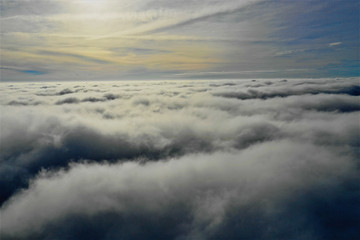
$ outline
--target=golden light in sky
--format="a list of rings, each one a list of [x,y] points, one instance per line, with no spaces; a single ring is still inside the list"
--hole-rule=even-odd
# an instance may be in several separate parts
[[[301,76],[310,71],[325,74],[327,65],[340,63],[345,56],[349,59],[356,59],[356,35],[351,24],[336,30],[337,35],[324,36],[313,41],[311,37],[307,39],[301,39],[301,34],[312,34],[312,26],[319,24],[326,26],[335,25],[321,22],[322,17],[303,18],[307,23],[300,23],[297,16],[300,8],[305,8],[305,3],[298,7],[286,5],[282,6],[283,14],[269,13],[268,8],[279,9],[266,1],[254,0],[220,1],[216,0],[202,1],[186,1],[124,0],[120,1],[110,0],[55,0],[51,1],[39,0],[27,1],[1,1],[1,35],[2,77],[8,79],[66,79],[66,73],[69,79],[131,79],[192,77],[211,78],[215,77],[230,78],[255,74],[274,76],[284,73]],[[293,31],[297,24],[309,24],[309,31],[304,26],[300,26],[305,32]],[[325,51],[320,61],[310,50]],[[39,73],[38,75],[25,74],[28,70]],[[301,53],[309,53],[305,58]]]
[[[71,3],[76,11],[78,11],[82,13],[99,13],[109,11],[109,7],[111,7],[112,6],[108,3],[112,1],[106,0],[76,0],[78,1],[74,1]]]

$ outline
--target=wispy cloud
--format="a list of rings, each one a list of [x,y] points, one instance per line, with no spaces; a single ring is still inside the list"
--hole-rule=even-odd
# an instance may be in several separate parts
[[[188,0],[181,4],[176,1],[147,0],[137,1],[115,1],[109,0],[77,1],[61,0],[12,1],[6,0],[1,2],[1,45],[2,64],[14,68],[21,65],[30,70],[49,69],[47,76],[36,75],[38,80],[68,78],[85,79],[106,79],[125,78],[131,76],[142,79],[147,78],[165,78],[174,76],[168,72],[179,74],[195,71],[204,72],[229,72],[232,78],[242,77],[244,73],[253,71],[255,77],[282,77],[292,69],[309,69],[301,72],[290,71],[292,76],[303,77],[333,76],[336,72],[328,70],[325,66],[337,64],[341,71],[337,71],[339,75],[355,76],[359,71],[342,62],[359,61],[358,21],[355,16],[359,7],[352,1],[345,4],[320,2],[314,0],[294,3],[257,0],[222,1],[216,0],[196,1]],[[1,79],[12,80],[23,79],[22,73],[15,71],[4,71]],[[272,72],[260,72],[266,69],[275,70]],[[328,15],[337,16],[329,19]]]
[[[146,31],[143,32],[145,33],[149,33],[160,32],[173,29],[174,28],[187,25],[194,24],[199,21],[203,21],[209,18],[215,17],[219,17],[223,15],[231,14],[237,12],[246,7],[252,4],[254,4],[258,2],[261,2],[261,0],[252,0],[248,1],[244,1],[227,6],[212,6],[205,9],[203,9],[199,12],[195,14],[192,14],[180,20],[175,21],[172,23],[168,23],[163,26],[160,25]]]
[[[341,42],[332,42],[334,43],[329,43],[329,45],[330,47],[335,46],[341,45],[343,43]]]
[[[0,67],[0,69],[13,71],[17,72],[22,73],[33,75],[40,75],[47,74],[47,72],[46,71],[42,71],[33,69],[24,69],[9,67]]]
[[[110,61],[84,55],[72,53],[62,52],[54,51],[42,50],[37,52],[38,54],[56,56],[62,56],[74,58],[84,61],[95,63],[102,64],[110,63]]]

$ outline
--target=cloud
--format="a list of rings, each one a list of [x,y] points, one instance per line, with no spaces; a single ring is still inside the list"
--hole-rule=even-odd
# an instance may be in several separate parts
[[[266,83],[262,85],[257,84],[255,85],[248,85],[248,89],[245,91],[242,89],[238,89],[238,91],[231,90],[219,91],[215,91],[212,93],[216,96],[219,96],[229,98],[235,98],[244,100],[247,99],[265,99],[277,97],[285,97],[298,95],[313,94],[343,94],[356,96],[360,96],[360,87],[353,83],[349,82],[347,83],[331,83],[331,85],[317,86],[313,84],[304,84],[292,86],[286,86],[271,88],[272,87],[266,88]],[[258,89],[253,89],[253,86],[257,88],[260,87],[265,87],[260,90]]]
[[[211,78],[284,77],[312,77],[357,76],[358,70],[353,63],[358,61],[358,33],[359,25],[356,17],[359,7],[354,1],[344,4],[333,2],[302,1],[295,4],[283,2],[255,0],[223,1],[216,0],[198,1],[188,0],[183,4],[159,0],[125,1],[79,1],[57,0],[51,1],[42,0],[20,1],[3,0],[1,4],[2,65],[8,67],[2,71],[2,80],[8,81],[39,80],[43,81],[56,80],[145,79],[177,79],[186,77],[206,79]]]
[[[19,16],[36,15],[49,15],[63,11],[62,1],[56,1],[58,0],[53,1],[39,0],[32,0],[30,1],[1,1],[0,3],[1,15],[2,18],[7,18]]]
[[[62,90],[57,94],[62,95],[74,93],[73,91],[67,88]]]
[[[89,230],[94,232],[107,230],[112,234],[121,234],[128,239],[148,236],[150,229],[141,229],[143,225],[155,226],[155,236],[169,238],[193,238],[210,239],[227,235],[240,237],[259,232],[267,238],[276,238],[278,231],[283,231],[287,228],[305,228],[301,234],[307,236],[326,235],[332,233],[333,229],[322,228],[329,224],[334,224],[340,220],[330,218],[337,216],[337,210],[328,206],[319,207],[315,201],[325,193],[330,201],[345,195],[349,198],[345,203],[350,204],[358,198],[349,190],[343,190],[340,186],[356,179],[352,160],[347,156],[326,148],[318,147],[309,144],[284,141],[273,141],[239,152],[189,156],[164,162],[150,162],[143,165],[133,162],[112,165],[104,164],[74,164],[69,169],[55,172],[43,172],[33,181],[28,190],[19,193],[3,206],[1,213],[4,220],[2,224],[3,233],[10,236],[25,237],[34,235],[42,237],[47,234],[48,228],[55,232],[59,238],[66,236],[68,230],[84,236],[76,228],[76,224],[90,223],[95,227]],[[102,219],[108,215],[117,223],[117,229],[99,223]],[[235,230],[232,221],[244,221],[239,230]],[[292,216],[291,223],[285,224],[286,220],[278,220],[285,216]],[[284,235],[291,238],[298,236],[296,232],[290,231]],[[349,213],[355,221],[356,213],[346,212],[338,217],[343,218]],[[262,219],[261,228],[256,228],[256,219]],[[71,218],[79,219],[78,222],[65,222]],[[313,214],[314,209],[319,209],[321,213],[317,215]],[[37,221],[33,221],[33,215],[37,215]],[[292,209],[293,204],[301,209]],[[165,225],[155,225],[159,221]],[[175,225],[166,224],[168,220]],[[138,231],[132,231],[131,225]],[[62,233],[64,225],[66,232]],[[132,224],[126,223],[125,218]]]
[[[21,69],[10,67],[1,67],[0,69],[8,70],[22,73],[34,75],[42,75],[47,73],[48,72],[37,70]]]
[[[156,49],[148,48],[133,48],[117,47],[119,48],[115,48],[109,49],[114,52],[118,55],[122,55],[121,56],[129,54],[142,55],[162,54],[166,54],[171,52],[167,50]]]
[[[81,102],[79,101],[80,100],[74,97],[69,97],[71,98],[66,98],[62,100],[57,101],[56,104],[60,105],[63,104],[72,104]]]
[[[335,46],[341,45],[343,43],[341,42],[332,42],[334,43],[329,43],[329,45],[330,47]]]
[[[276,79],[165,81],[72,82],[2,83],[0,103],[0,124],[0,194],[3,237],[18,239],[65,239],[71,237],[92,239],[142,239],[146,238],[167,239],[278,239],[282,237],[289,239],[336,239],[346,235],[350,239],[358,233],[359,220],[358,201],[359,151],[359,91],[356,78],[320,79]]]
[[[11,101],[7,104],[9,105],[16,106],[21,106],[34,105],[38,105],[43,103],[39,101],[34,102],[30,101],[31,102],[25,101]]]
[[[203,21],[209,18],[218,17],[224,15],[229,14],[240,11],[242,9],[256,3],[261,2],[261,0],[253,0],[251,1],[244,1],[238,2],[234,4],[230,4],[228,7],[227,5],[212,7],[214,6],[209,6],[204,10],[200,11],[200,13],[195,14],[189,17],[181,19],[182,20],[178,21],[162,26],[158,26],[152,29],[147,31],[147,32],[151,33],[156,32],[160,32],[187,25],[193,24],[199,21]]]
[[[84,61],[93,63],[102,64],[110,63],[110,61],[94,57],[92,57],[80,54],[63,52],[53,51],[41,50],[43,51],[38,51],[37,53],[42,55],[59,56],[69,57]]]

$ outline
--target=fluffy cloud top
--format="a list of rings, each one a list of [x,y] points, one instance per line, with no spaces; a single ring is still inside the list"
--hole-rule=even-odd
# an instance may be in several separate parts
[[[351,239],[359,234],[359,151],[359,98],[358,79],[345,79],[293,80],[183,81],[83,82],[55,83],[2,83],[0,99],[1,117],[0,173],[2,236],[6,239],[274,239]]]

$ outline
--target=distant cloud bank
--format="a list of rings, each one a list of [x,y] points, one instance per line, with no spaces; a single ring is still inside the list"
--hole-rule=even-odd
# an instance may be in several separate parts
[[[5,239],[267,239],[354,239],[360,234],[360,186],[359,151],[360,141],[359,110],[359,78],[319,79],[222,80],[83,82],[1,83],[0,106],[1,139],[0,162],[1,237]]]

